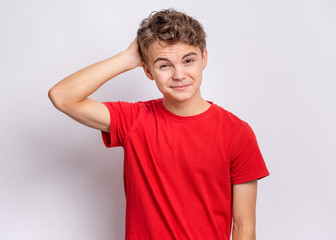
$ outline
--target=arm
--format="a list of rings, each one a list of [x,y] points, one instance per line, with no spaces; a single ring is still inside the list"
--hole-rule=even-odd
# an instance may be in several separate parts
[[[112,57],[89,66],[76,72],[62,80],[49,90],[48,95],[55,107],[77,121],[87,126],[107,132],[109,132],[110,118],[108,110],[104,104],[88,98],[89,96],[110,79],[122,73],[141,66],[142,60],[138,50],[138,45],[137,40],[134,40],[127,50],[123,51]]]
[[[232,240],[256,240],[255,227],[255,213],[257,193],[257,179],[246,183],[233,185],[233,221]]]

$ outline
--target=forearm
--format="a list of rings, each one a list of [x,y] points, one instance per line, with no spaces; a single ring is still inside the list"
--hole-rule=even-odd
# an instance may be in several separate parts
[[[237,225],[233,224],[232,236],[232,240],[256,240],[256,236],[255,229],[254,225],[249,225],[245,226],[241,225]]]
[[[232,236],[232,240],[256,240],[256,235],[255,231],[256,219],[255,215],[257,192],[257,180],[256,180],[245,183],[233,185],[233,223]]]
[[[80,102],[85,99],[94,92],[106,82],[117,75],[134,68],[134,63],[132,66],[129,62],[128,56],[126,51],[124,51],[112,57],[91,65],[80,70],[76,72],[65,78],[54,86],[49,92],[49,96],[55,106],[57,105],[60,107],[65,104],[75,104]]]

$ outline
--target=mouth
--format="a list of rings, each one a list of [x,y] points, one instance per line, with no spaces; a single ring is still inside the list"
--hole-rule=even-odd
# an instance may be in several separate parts
[[[182,91],[188,88],[191,84],[187,84],[185,85],[171,86],[171,88],[177,91]]]

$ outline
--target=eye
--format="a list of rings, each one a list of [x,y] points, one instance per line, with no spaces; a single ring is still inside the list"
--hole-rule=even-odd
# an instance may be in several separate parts
[[[160,68],[167,68],[168,66],[168,64],[164,64],[160,65]]]
[[[186,62],[187,63],[191,63],[195,60],[191,59],[186,59],[185,63]]]

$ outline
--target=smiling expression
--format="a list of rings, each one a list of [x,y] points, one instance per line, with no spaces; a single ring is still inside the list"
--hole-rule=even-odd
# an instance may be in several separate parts
[[[143,63],[143,67],[146,74],[151,80],[154,80],[158,88],[163,95],[164,99],[172,103],[178,103],[188,101],[197,101],[201,99],[200,88],[202,80],[202,72],[206,66],[207,62],[207,49],[202,53],[199,47],[195,47],[181,42],[172,45],[160,46],[157,42],[153,42],[149,47],[147,64]]]

